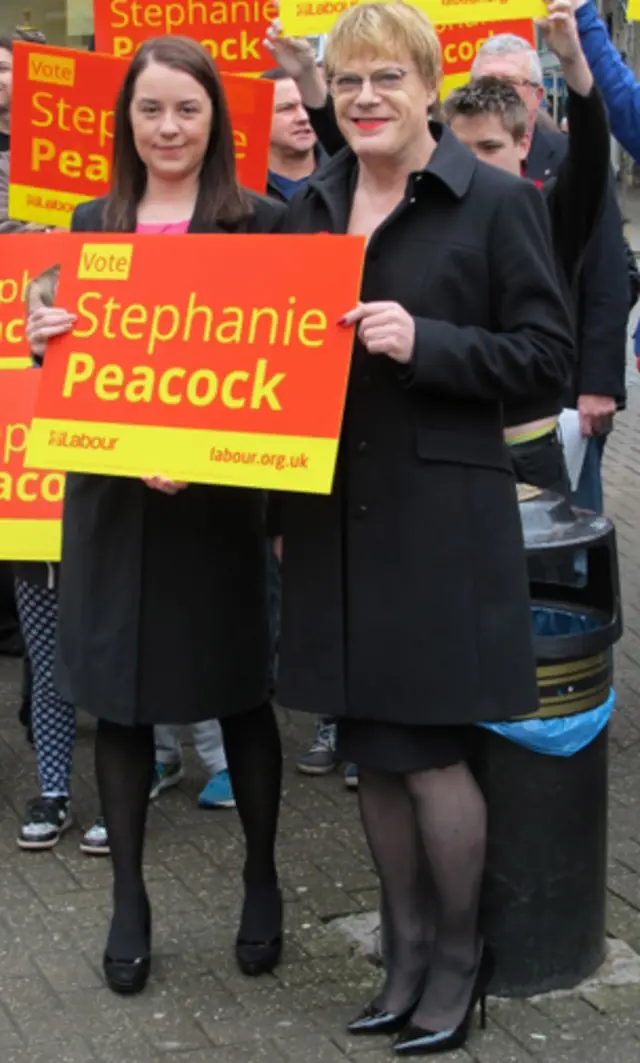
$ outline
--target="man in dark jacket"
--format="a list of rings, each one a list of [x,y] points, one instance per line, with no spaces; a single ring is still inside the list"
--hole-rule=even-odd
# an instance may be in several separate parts
[[[286,203],[301,188],[324,160],[325,154],[319,144],[302,101],[299,89],[294,80],[281,68],[264,73],[263,78],[274,81],[274,103],[271,129],[267,194]]]
[[[603,505],[600,465],[604,444],[615,410],[624,406],[626,394],[625,381],[626,328],[630,304],[628,273],[621,217],[612,179],[602,214],[587,248],[576,294],[577,346],[577,369],[565,403],[578,409],[583,433],[589,440],[583,472],[574,500],[584,507],[601,512]],[[472,68],[472,78],[492,76],[508,81],[520,95],[530,117],[531,145],[522,169],[522,174],[541,186],[555,175],[567,151],[567,139],[563,134],[541,128],[535,121],[544,93],[541,64],[537,53],[525,39],[508,34],[499,34],[487,40],[479,51]],[[537,462],[541,449],[549,444],[544,436],[517,440],[518,447],[527,449],[527,459]],[[579,39],[573,15],[566,11],[567,26],[579,48]],[[514,423],[506,410],[507,427]]]

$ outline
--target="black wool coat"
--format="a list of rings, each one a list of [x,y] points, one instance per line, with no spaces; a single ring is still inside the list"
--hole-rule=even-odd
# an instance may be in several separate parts
[[[266,589],[265,494],[247,489],[191,485],[173,497],[149,489],[139,480],[98,475],[70,474],[67,481],[63,521],[63,547],[59,592],[57,683],[64,698],[93,715],[124,725],[159,723],[187,723],[242,712],[259,704],[267,697],[269,646]],[[254,195],[255,212],[237,225],[235,232],[267,232],[279,226],[284,207]],[[102,232],[103,201],[96,200],[76,208],[72,228],[89,232]],[[202,263],[215,285],[216,263]],[[190,232],[209,231],[192,222]]]
[[[409,724],[461,724],[502,719],[537,709],[526,569],[514,479],[503,437],[502,401],[556,390],[566,376],[573,344],[569,315],[558,289],[549,236],[549,219],[539,191],[529,183],[480,163],[445,127],[431,125],[439,143],[426,169],[409,176],[404,199],[368,241],[361,300],[396,300],[415,318],[416,336],[411,366],[401,366],[384,356],[369,356],[356,339],[334,489],[330,496],[274,496],[273,526],[284,534],[282,618],[278,696],[283,705],[318,713]],[[292,231],[346,232],[358,162],[346,148],[292,200],[284,226]]]

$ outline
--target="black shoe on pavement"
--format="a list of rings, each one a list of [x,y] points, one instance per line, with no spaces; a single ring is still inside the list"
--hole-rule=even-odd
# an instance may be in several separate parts
[[[72,820],[69,811],[69,798],[64,796],[58,797],[38,797],[28,803],[26,813],[17,840],[18,846],[24,849],[33,850],[43,850],[53,848],[58,842],[61,836],[71,825]]]

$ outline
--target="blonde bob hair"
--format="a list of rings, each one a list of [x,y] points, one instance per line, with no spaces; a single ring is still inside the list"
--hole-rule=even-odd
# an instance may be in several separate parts
[[[357,57],[397,59],[402,53],[409,54],[420,76],[429,87],[438,88],[442,75],[442,57],[440,44],[434,26],[423,12],[403,2],[359,3],[345,11],[334,24],[328,36],[324,56],[324,70],[329,81],[340,67]]]

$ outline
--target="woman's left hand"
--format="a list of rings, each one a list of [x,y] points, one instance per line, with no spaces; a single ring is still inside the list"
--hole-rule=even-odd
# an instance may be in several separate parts
[[[177,482],[157,475],[149,477],[142,477],[143,481],[148,488],[170,495],[174,495],[188,486],[183,482]]]
[[[411,360],[415,339],[415,322],[411,315],[398,303],[389,301],[381,301],[361,304],[349,312],[339,321],[340,325],[346,327],[353,324],[358,324],[358,336],[363,345],[370,354],[385,354],[392,359],[402,364],[407,364]]]

